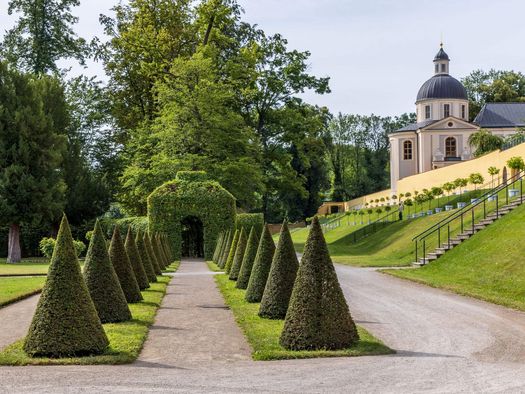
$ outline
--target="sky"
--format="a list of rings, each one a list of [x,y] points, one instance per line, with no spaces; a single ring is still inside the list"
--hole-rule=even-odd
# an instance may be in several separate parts
[[[433,73],[432,60],[442,38],[445,50],[451,58],[450,73],[458,79],[477,69],[487,70],[491,68],[525,72],[525,52],[523,43],[525,38],[525,0],[250,0],[239,0],[245,11],[244,20],[257,25],[268,34],[280,33],[288,40],[290,49],[311,51],[309,63],[311,73],[321,77],[329,76],[332,93],[320,96],[312,93],[303,94],[303,98],[310,103],[328,107],[334,113],[373,114],[394,116],[415,110],[414,102],[419,88]],[[111,14],[110,9],[118,0],[81,0],[81,5],[73,10],[80,19],[75,29],[79,35],[87,39],[104,36],[98,21],[99,14]],[[0,33],[12,26],[17,17],[7,15],[8,0],[0,0]],[[83,73],[105,79],[102,65],[90,62],[86,70],[74,65],[72,73]]]

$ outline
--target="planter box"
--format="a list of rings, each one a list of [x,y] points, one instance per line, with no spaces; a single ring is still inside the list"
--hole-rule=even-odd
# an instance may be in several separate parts
[[[479,200],[478,198],[473,198],[470,200],[471,204],[477,203]]]
[[[439,208],[435,208],[435,212],[438,213],[442,212],[443,210],[443,208],[437,207]]]
[[[492,202],[497,200],[495,199],[497,199],[495,195],[491,195],[493,196],[489,196],[487,200],[487,201]]]
[[[508,192],[509,197],[515,197],[519,196],[520,190],[518,189],[509,189]]]
[[[427,215],[432,215],[433,213],[433,211],[431,210],[427,210],[427,214],[426,212]]]
[[[445,205],[445,211],[450,211],[454,209],[453,206],[454,205]]]
[[[465,207],[466,205],[466,203],[464,202],[458,202],[457,204],[457,208],[458,208],[460,209]]]

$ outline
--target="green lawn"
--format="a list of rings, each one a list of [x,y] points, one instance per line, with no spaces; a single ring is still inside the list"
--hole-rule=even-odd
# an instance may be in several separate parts
[[[4,278],[0,278],[0,307],[4,306],[28,297],[39,292],[42,288],[46,278],[44,277],[16,277],[12,278],[6,277]]]
[[[213,272],[222,272],[223,270],[216,265],[213,261],[206,261],[207,264],[209,269]]]
[[[158,283],[152,283],[150,288],[142,292],[144,300],[138,303],[129,305],[134,319],[128,322],[104,324],[104,328],[110,341],[110,346],[102,355],[87,357],[63,358],[54,359],[46,358],[32,358],[26,355],[23,349],[23,338],[4,349],[0,354],[0,365],[31,365],[80,364],[84,365],[95,364],[121,364],[130,363],[136,360],[142,348],[150,327],[153,323],[157,311],[165,294],[167,285],[172,278],[167,276],[158,276]],[[178,263],[174,263],[169,267],[174,269],[178,268]]]
[[[443,288],[454,292],[525,311],[525,206],[521,206],[475,235],[437,260],[422,268],[401,270],[390,270],[384,271],[395,276],[415,281],[435,287]]]
[[[335,351],[324,350],[318,351],[292,351],[282,348],[279,344],[279,338],[284,325],[284,320],[271,320],[258,317],[259,304],[249,304],[244,299],[244,290],[235,289],[235,281],[230,281],[225,274],[217,274],[215,279],[219,288],[225,299],[226,303],[231,309],[237,322],[240,326],[252,348],[252,356],[254,360],[267,360],[347,356],[360,356],[369,355],[390,354],[394,352],[362,328],[358,327],[360,339],[357,345],[347,349]]]
[[[49,261],[47,258],[32,258],[28,259],[23,259],[20,263],[8,264],[4,261],[0,263],[0,276],[27,275],[46,275],[48,271]]]

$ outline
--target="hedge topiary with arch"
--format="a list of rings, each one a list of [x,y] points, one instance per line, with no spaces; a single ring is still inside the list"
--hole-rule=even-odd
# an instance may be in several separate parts
[[[217,182],[209,179],[206,173],[202,171],[179,171],[175,180],[165,183],[152,192],[148,198],[148,210],[149,228],[152,233],[160,232],[169,235],[169,245],[172,250],[174,260],[179,260],[181,256],[182,230],[181,222],[188,217],[195,217],[202,221],[204,241],[204,258],[211,261],[218,236],[220,232],[233,228],[235,224],[235,198]]]

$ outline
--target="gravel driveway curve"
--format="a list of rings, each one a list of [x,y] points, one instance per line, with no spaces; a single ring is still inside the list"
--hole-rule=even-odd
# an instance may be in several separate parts
[[[245,351],[237,326],[231,325],[233,318],[230,313],[216,313],[213,317],[223,327],[231,327],[231,332],[222,333],[226,339],[230,335],[236,347],[227,363],[217,359],[212,355],[206,356],[200,341],[197,356],[188,362],[181,362],[180,353],[174,351],[181,330],[171,329],[164,324],[170,319],[176,324],[177,305],[172,307],[173,318],[163,318],[162,314],[169,313],[170,309],[159,312],[158,320],[164,319],[161,329],[152,329],[148,343],[158,343],[153,347],[147,344],[139,362],[128,366],[0,367],[1,392],[47,392],[51,393],[76,391],[97,392],[251,392],[328,392],[401,392],[525,392],[525,314],[388,276],[368,269],[337,265],[337,272],[355,320],[399,352],[395,355],[370,357],[254,362],[244,357]],[[173,290],[191,301],[192,292],[209,292],[211,305],[221,305],[211,287],[213,283],[211,276],[203,272],[203,262],[187,262],[182,265]],[[215,355],[225,351],[221,337],[209,347]],[[212,324],[201,325],[192,328],[201,332],[198,336],[205,336]],[[191,277],[203,277],[211,280],[201,280],[199,288],[188,284]],[[175,341],[163,353],[159,344],[171,340]],[[196,293],[195,306],[202,305]],[[167,296],[163,304],[167,307],[171,296]]]

